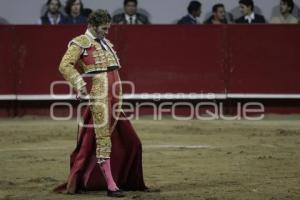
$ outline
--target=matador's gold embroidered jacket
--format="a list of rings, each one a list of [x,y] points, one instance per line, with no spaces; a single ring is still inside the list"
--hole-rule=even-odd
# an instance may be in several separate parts
[[[75,66],[78,65],[83,73],[100,72],[106,71],[110,67],[116,66],[120,67],[119,59],[116,54],[110,41],[105,38],[100,41],[101,42],[96,42],[88,30],[86,33],[75,38],[69,43],[68,48],[60,63],[59,70],[65,79],[77,90],[86,85],[86,84],[78,71]]]

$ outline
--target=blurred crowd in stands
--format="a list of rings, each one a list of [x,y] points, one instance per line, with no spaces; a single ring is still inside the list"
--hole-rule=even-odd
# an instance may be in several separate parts
[[[225,5],[220,3],[213,6],[212,9],[212,15],[202,23],[197,20],[201,16],[202,10],[202,4],[198,1],[191,1],[187,7],[187,15],[182,17],[177,23],[180,24],[231,24],[235,23],[240,24],[244,24],[267,23],[265,17],[255,12],[255,6],[253,0],[238,0],[239,8],[242,16],[235,20],[230,13],[226,11]],[[63,9],[60,0],[48,0],[46,4],[47,8],[44,15],[39,20],[39,24],[55,25],[60,24],[87,24],[87,18],[92,11],[90,8],[85,8],[81,0],[67,0],[65,7]],[[123,8],[123,12],[113,16],[113,24],[151,24],[147,16],[139,12],[138,7],[138,0],[124,0]],[[275,24],[296,24],[300,22],[292,13],[295,5],[293,0],[280,0],[279,2],[280,14],[271,18],[270,23]]]

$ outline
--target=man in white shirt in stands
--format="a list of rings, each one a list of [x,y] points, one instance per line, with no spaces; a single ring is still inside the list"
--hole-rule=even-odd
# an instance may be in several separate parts
[[[116,24],[127,24],[131,25],[136,24],[148,24],[150,23],[147,16],[144,15],[140,13],[138,13],[138,7],[137,9],[138,4],[137,0],[124,0],[124,13],[118,14],[113,17],[113,23]]]
[[[238,24],[262,24],[266,23],[265,17],[262,15],[255,13],[254,8],[255,8],[253,0],[239,0],[240,8],[240,10],[243,16],[242,16],[234,21]]]

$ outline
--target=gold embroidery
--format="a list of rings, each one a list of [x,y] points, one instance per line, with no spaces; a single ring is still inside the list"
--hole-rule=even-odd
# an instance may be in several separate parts
[[[90,92],[90,96],[91,100],[90,100],[93,119],[96,137],[96,143],[97,147],[96,150],[96,154],[97,158],[106,158],[110,157],[111,147],[111,142],[109,128],[110,124],[109,119],[108,94],[108,82],[107,73],[100,73],[102,74],[98,74],[93,77],[93,84],[92,88]]]
[[[77,61],[84,73],[86,73],[98,71],[106,71],[108,67],[115,66],[120,66],[119,59],[116,53],[113,49],[113,46],[106,38],[105,41],[110,49],[108,50],[103,50],[100,44],[95,41],[90,39],[85,35],[81,35],[72,40],[69,45],[68,49],[63,57],[59,67],[59,70],[67,81],[69,81],[74,88],[79,89],[86,84],[80,75],[80,74],[75,68]],[[97,158],[109,158],[111,150],[111,135],[116,125],[121,112],[122,98],[121,100],[122,92],[122,85],[119,84],[119,112],[111,128],[110,125],[109,110],[110,108],[108,104],[108,80],[107,73],[105,72],[104,73],[98,74],[93,78],[93,84],[90,93],[90,106],[94,122],[97,148],[96,149],[96,154]],[[92,46],[96,49],[91,56],[95,57],[96,64],[89,65],[85,65],[83,61],[80,57],[83,52]]]
[[[74,43],[80,47],[84,49],[90,48],[92,43],[91,42],[88,36],[85,35],[81,35],[73,39],[70,43],[70,44]]]
[[[79,73],[75,68],[75,64],[76,64],[80,57],[81,52],[81,48],[78,46],[74,44],[71,44],[68,48],[64,56],[63,57],[59,67],[59,70],[65,79],[66,80],[75,88],[78,90],[86,84],[83,79]]]
[[[112,134],[116,126],[120,116],[123,111],[122,110],[122,94],[123,96],[122,91],[122,82],[120,80],[118,72],[117,73],[116,71],[119,82],[118,84],[119,90],[119,94],[116,94],[119,96],[115,98],[118,98],[119,102],[117,110],[119,111],[116,116],[115,120],[112,126],[110,131],[111,133]]]
[[[113,47],[109,45],[111,43],[108,43],[108,44],[111,50],[103,50],[100,44],[95,41],[93,41],[91,45],[95,47],[95,51],[91,53],[93,54],[92,55],[95,59],[95,64],[87,65],[85,65],[85,63],[81,61],[80,64],[82,67],[85,73],[93,72],[98,71],[106,71],[108,67],[116,66],[120,66],[119,59],[117,56],[116,52],[111,48]]]

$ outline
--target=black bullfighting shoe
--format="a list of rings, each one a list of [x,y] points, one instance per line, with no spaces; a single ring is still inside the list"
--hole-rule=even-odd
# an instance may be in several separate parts
[[[107,196],[112,197],[117,197],[118,198],[125,197],[125,195],[123,191],[119,189],[120,190],[112,191],[108,190],[107,192]]]

